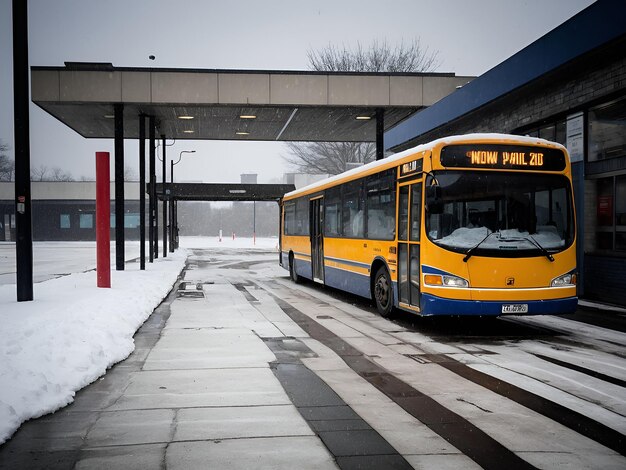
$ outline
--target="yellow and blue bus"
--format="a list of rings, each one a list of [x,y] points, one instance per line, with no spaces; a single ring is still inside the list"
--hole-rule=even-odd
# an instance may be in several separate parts
[[[498,134],[471,134],[440,139],[368,164],[286,194],[282,201],[280,264],[287,269],[294,281],[304,278],[374,300],[380,314],[387,317],[395,308],[423,315],[473,315],[484,316],[574,313],[577,306],[576,287],[576,225],[569,156],[563,145],[535,138]]]

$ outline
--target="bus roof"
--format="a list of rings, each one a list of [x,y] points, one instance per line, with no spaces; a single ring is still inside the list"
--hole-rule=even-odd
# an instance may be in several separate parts
[[[392,155],[381,160],[378,160],[333,176],[288,193],[283,197],[286,199],[316,192],[329,185],[349,180],[354,176],[372,174],[382,170],[396,166],[403,160],[409,156],[428,151],[451,144],[466,143],[502,143],[546,146],[561,149],[566,151],[565,147],[558,143],[539,138],[507,134],[489,133],[474,133],[470,134],[451,136],[438,139],[431,142],[414,147]]]

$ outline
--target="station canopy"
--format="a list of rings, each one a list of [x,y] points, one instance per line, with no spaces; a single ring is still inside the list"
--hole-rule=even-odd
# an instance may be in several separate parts
[[[138,116],[142,114],[155,117],[158,135],[171,139],[216,140],[375,142],[376,138],[376,116],[383,116],[383,129],[387,130],[410,115],[433,104],[473,79],[448,73],[371,73],[181,69],[116,67],[108,63],[78,63],[66,62],[64,67],[46,67],[36,66],[31,68],[31,97],[35,104],[86,138],[115,138],[114,105],[123,104],[123,138],[139,138]]]

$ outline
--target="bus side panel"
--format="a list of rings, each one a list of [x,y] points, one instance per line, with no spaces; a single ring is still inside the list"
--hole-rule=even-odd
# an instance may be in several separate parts
[[[364,241],[359,239],[337,238],[332,238],[326,237],[324,241],[325,284],[363,297],[370,298],[370,269],[372,256],[368,251],[363,249]]]
[[[312,279],[311,256],[311,251],[310,240],[308,236],[295,236],[283,235],[282,258],[284,268],[289,270],[289,254],[293,252],[295,270],[298,275],[308,279]]]
[[[331,287],[343,290],[366,298],[370,298],[370,279],[369,274],[366,275],[348,270],[332,267],[327,263],[325,266],[325,284]]]

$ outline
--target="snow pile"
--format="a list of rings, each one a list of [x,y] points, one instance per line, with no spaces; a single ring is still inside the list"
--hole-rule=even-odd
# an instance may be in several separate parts
[[[40,283],[34,285],[34,302],[16,302],[16,285],[0,285],[0,444],[6,441],[24,421],[52,412],[72,402],[77,391],[103,375],[109,367],[129,356],[134,349],[133,335],[168,293],[184,266],[187,253],[183,248],[165,258],[160,258],[151,264],[146,262],[146,271],[140,271],[138,263],[126,264],[126,271],[111,271],[111,289],[96,288],[96,271],[78,273]]]

